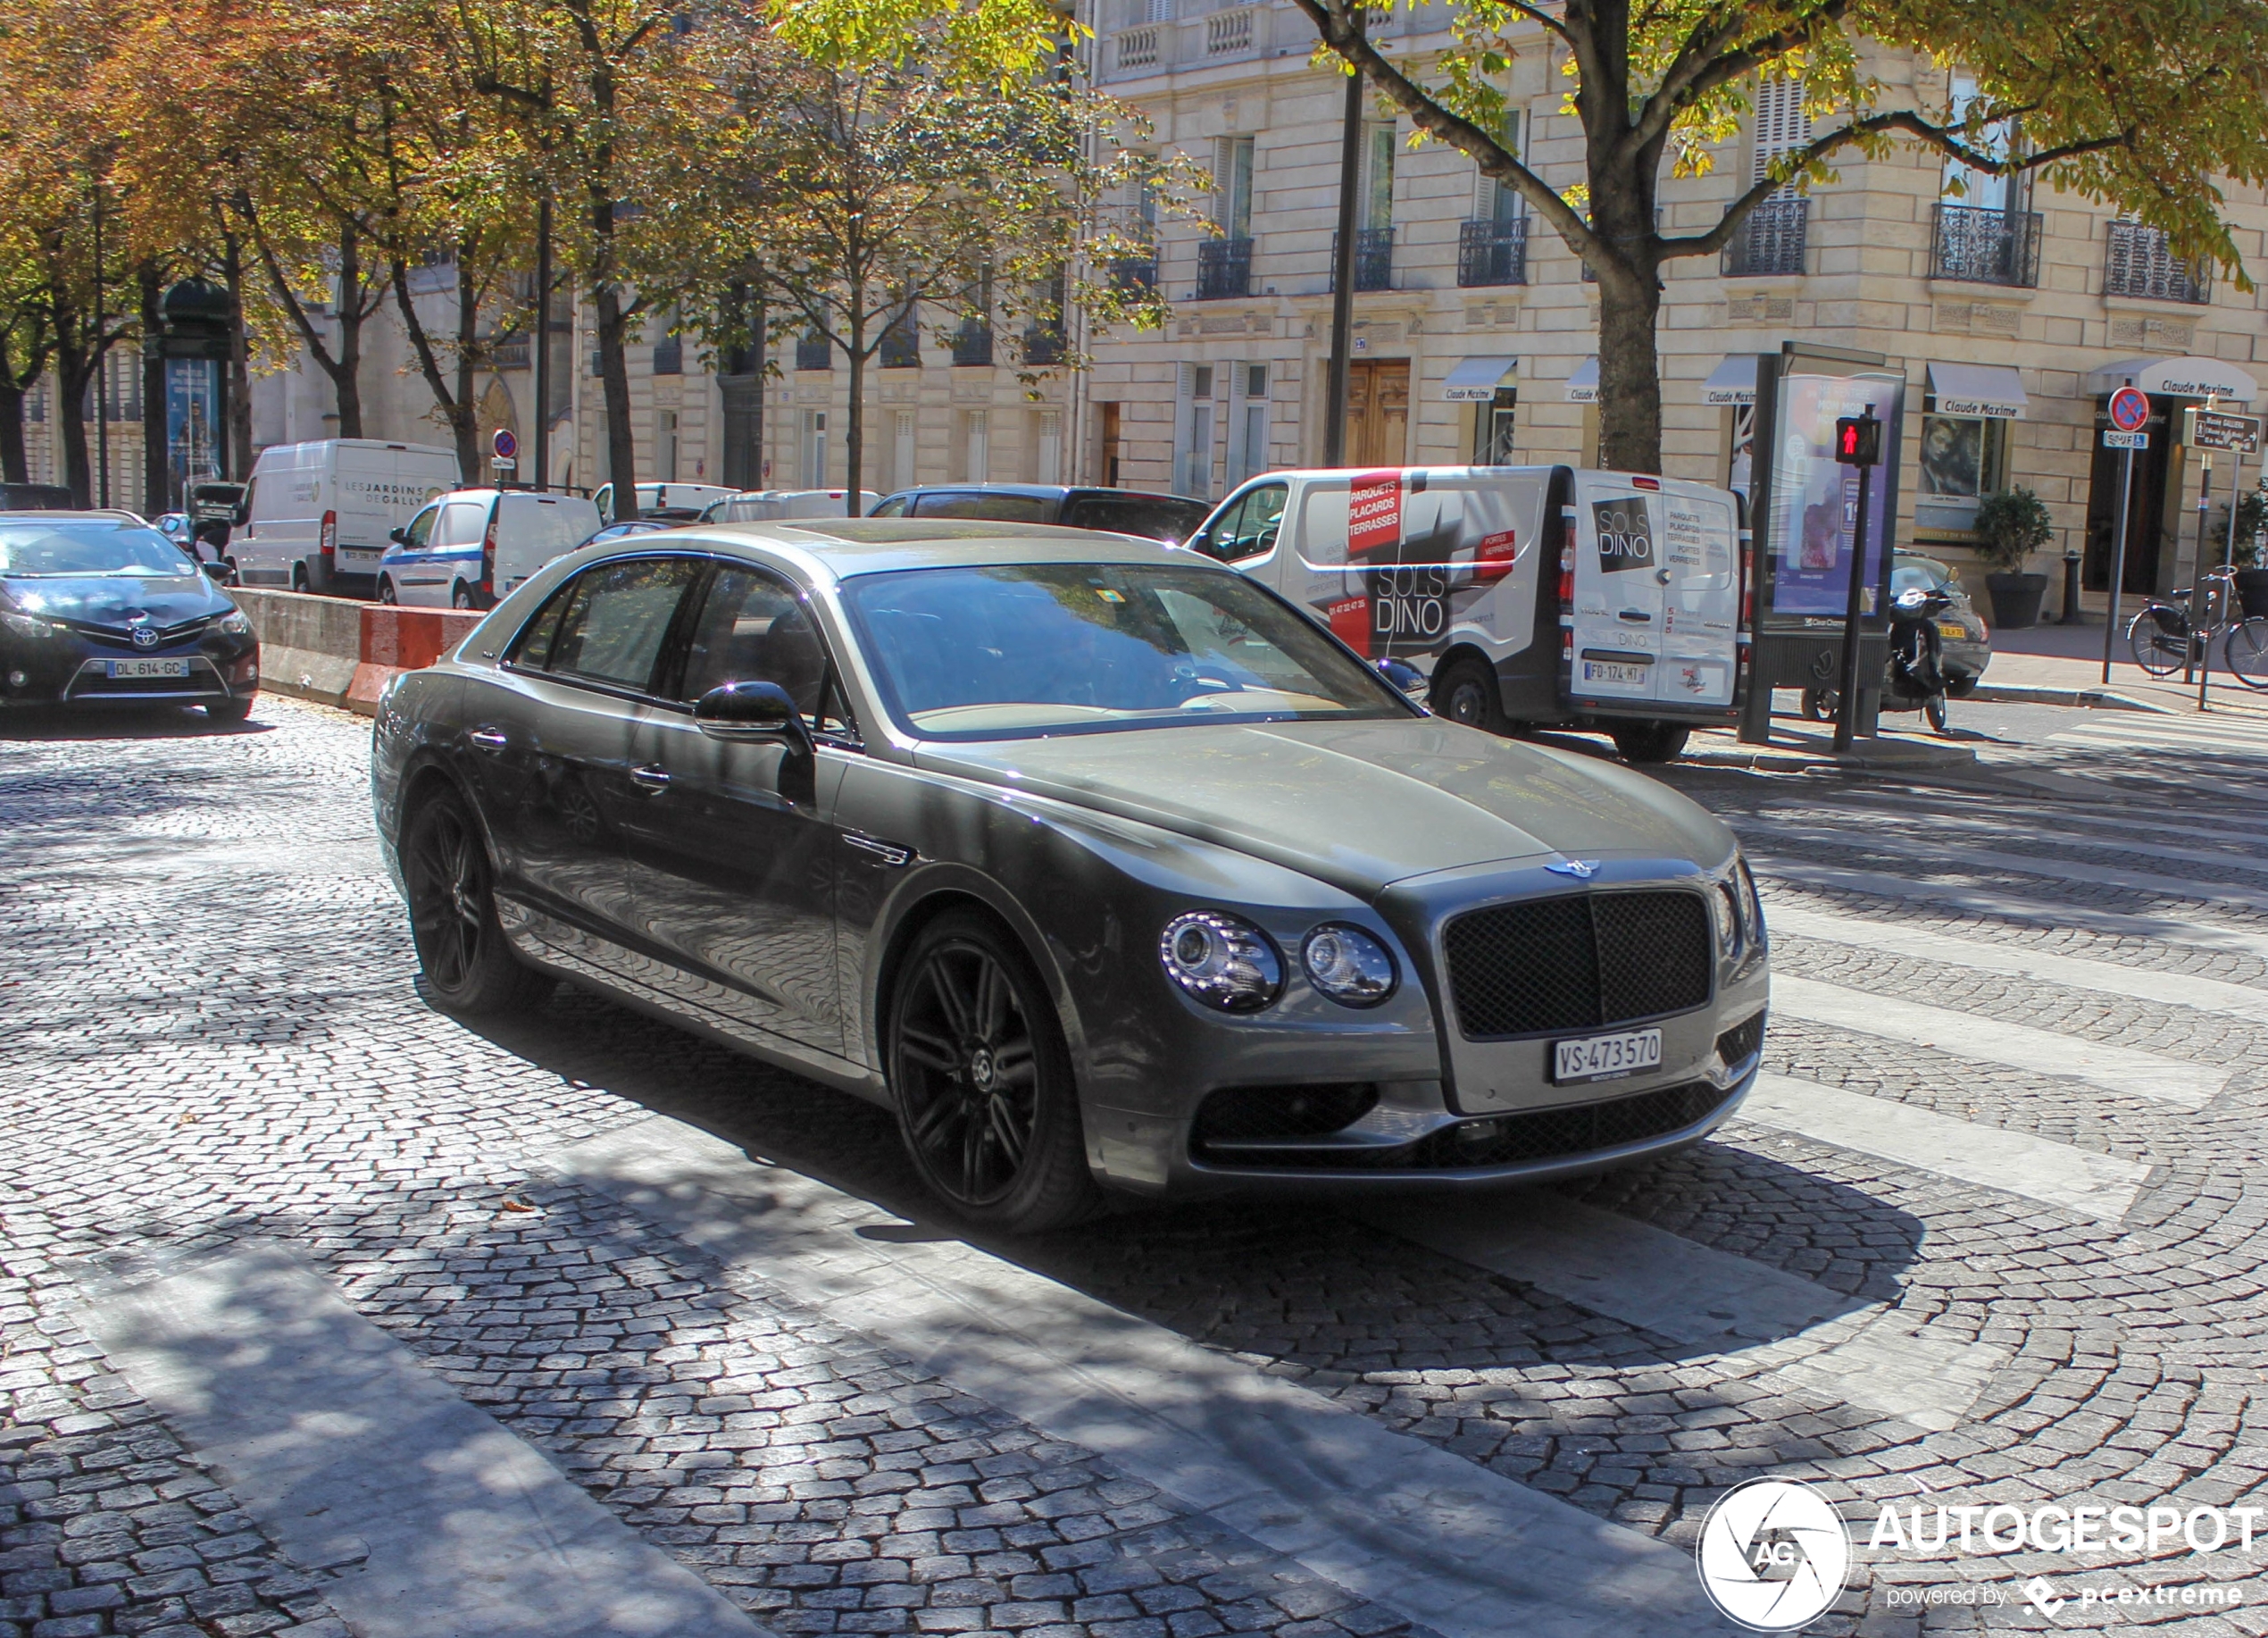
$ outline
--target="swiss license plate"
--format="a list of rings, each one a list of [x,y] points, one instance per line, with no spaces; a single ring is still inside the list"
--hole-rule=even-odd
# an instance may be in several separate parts
[[[1553,1081],[1561,1084],[1614,1079],[1658,1067],[1662,1060],[1662,1031],[1655,1028],[1555,1041]]]
[[[185,658],[134,658],[105,661],[107,677],[113,680],[124,680],[164,678],[185,679],[189,675],[189,662]]]
[[[1583,680],[1587,682],[1603,683],[1618,686],[1642,686],[1647,680],[1648,669],[1646,665],[1588,661],[1582,662]]]
[[[1939,626],[1941,636],[1947,639],[1964,639],[1966,634],[1964,626],[1956,623],[1939,622]]]

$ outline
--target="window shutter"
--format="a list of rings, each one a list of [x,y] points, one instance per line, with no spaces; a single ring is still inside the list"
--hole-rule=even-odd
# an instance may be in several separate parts
[[[1754,138],[1750,184],[1764,180],[1773,161],[1787,153],[1803,147],[1812,140],[1812,121],[1805,108],[1803,83],[1794,79],[1759,80],[1755,94]]]

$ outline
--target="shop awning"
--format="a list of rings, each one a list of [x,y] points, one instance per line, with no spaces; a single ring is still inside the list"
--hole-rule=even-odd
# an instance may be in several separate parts
[[[2130,384],[2147,393],[2196,398],[2213,397],[2249,403],[2259,391],[2254,378],[2242,369],[2220,360],[2192,357],[2137,358],[2099,367],[2088,373],[2084,382],[2089,395],[2101,396]]]
[[[1449,402],[1489,402],[1505,377],[1516,367],[1516,357],[1491,355],[1467,357],[1454,365],[1444,380],[1441,397]]]
[[[1565,383],[1565,400],[1573,403],[1592,403],[1597,401],[1599,370],[1598,358],[1594,355],[1580,364]]]
[[[1997,419],[2024,419],[2029,402],[2017,369],[2008,366],[1931,361],[1928,365],[1930,389],[1935,399],[1935,413],[1946,415]]]
[[[1705,405],[1716,406],[1753,405],[1755,400],[1756,354],[1736,354],[1726,356],[1714,369],[1704,383],[1702,399]]]

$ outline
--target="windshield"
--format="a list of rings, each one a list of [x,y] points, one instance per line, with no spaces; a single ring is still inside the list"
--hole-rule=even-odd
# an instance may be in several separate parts
[[[180,550],[157,531],[143,526],[95,520],[34,522],[0,520],[0,574],[13,576],[181,575],[191,571]]]
[[[1933,560],[1920,557],[1900,556],[1894,560],[1892,574],[1892,597],[1897,597],[1910,589],[1936,590],[1947,589],[1951,582],[1944,566]]]
[[[1192,568],[1132,564],[1017,564],[918,570],[858,577],[846,582],[843,594],[892,716],[908,733],[931,740],[974,740],[1207,722],[1405,717],[1410,710],[1378,677],[1297,612],[1239,575]]]

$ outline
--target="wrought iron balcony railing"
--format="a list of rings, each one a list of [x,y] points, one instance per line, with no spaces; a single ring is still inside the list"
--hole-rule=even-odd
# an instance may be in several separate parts
[[[1037,368],[1061,364],[1065,357],[1066,341],[1063,330],[1053,324],[1029,328],[1023,336],[1022,351],[1025,363]]]
[[[1391,288],[1392,229],[1357,230],[1354,252],[1354,288],[1357,292],[1384,290]],[[1332,244],[1331,288],[1335,289],[1338,262],[1338,239],[1335,234]]]
[[[885,369],[919,368],[921,364],[918,323],[909,315],[896,321],[885,330],[878,349],[880,366]]]
[[[1935,208],[1932,278],[2025,288],[2037,286],[2041,238],[2041,216],[2037,213],[1940,202]]]
[[[1463,288],[1526,284],[1527,280],[1526,256],[1529,219],[1523,216],[1506,220],[1468,220],[1461,225],[1457,283]]]
[[[1196,299],[1243,298],[1249,294],[1254,242],[1248,238],[1205,239],[1198,242],[1198,273]]]
[[[1147,255],[1130,255],[1113,258],[1109,263],[1109,276],[1113,288],[1120,290],[1155,290],[1157,285],[1158,265],[1157,256],[1154,253]]]
[[[833,347],[824,337],[806,337],[797,338],[796,346],[796,368],[801,372],[832,369]]]
[[[2210,301],[2210,283],[2205,263],[2174,257],[2164,231],[2139,222],[2116,220],[2110,222],[2105,273],[2105,294],[2198,305]]]
[[[952,362],[955,366],[990,366],[994,362],[994,333],[990,324],[971,321],[964,322],[953,337],[951,349]]]
[[[1725,277],[1798,276],[1805,272],[1809,199],[1801,196],[1765,199],[1756,205],[1723,248],[1721,272]]]

